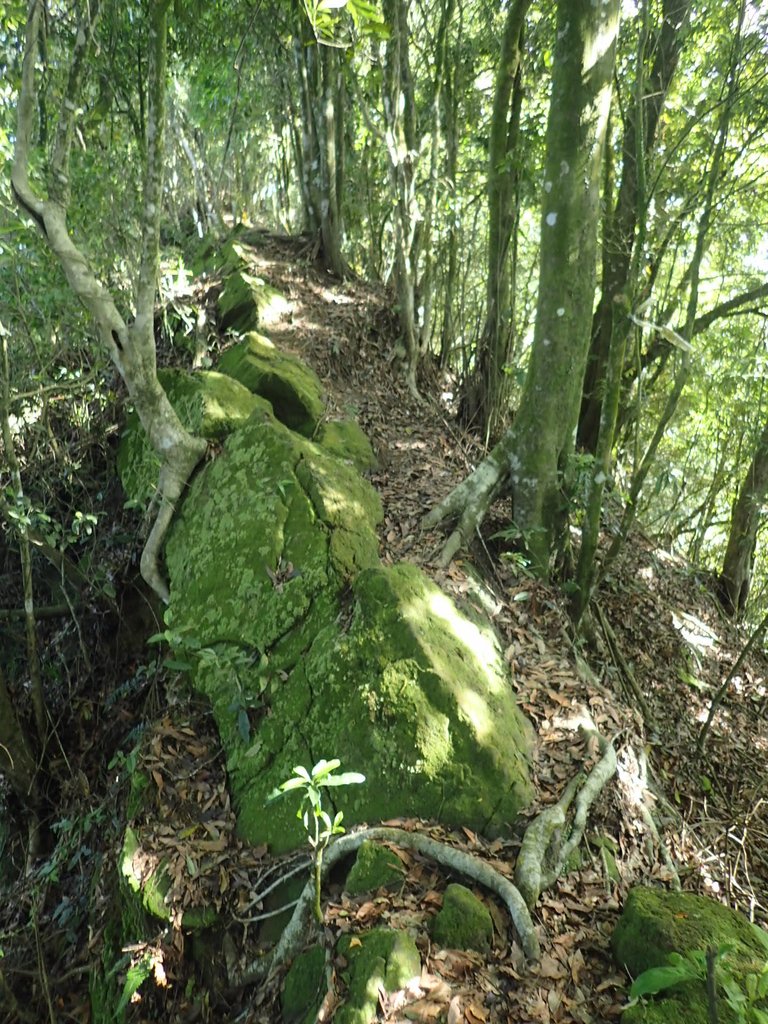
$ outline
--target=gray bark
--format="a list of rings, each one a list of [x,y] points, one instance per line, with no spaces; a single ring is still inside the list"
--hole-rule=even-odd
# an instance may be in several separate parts
[[[510,268],[509,249],[517,218],[519,163],[516,153],[522,104],[521,62],[524,26],[530,0],[515,0],[508,8],[496,77],[489,146],[488,180],[487,184],[489,227],[485,322],[477,347],[475,371],[467,382],[462,419],[480,429],[486,440],[497,437],[504,417],[508,388],[504,369],[511,356],[514,312],[511,301],[515,268]]]
[[[594,318],[579,426],[579,445],[595,452],[602,405],[602,382],[606,374],[612,336],[621,346],[630,332],[631,322],[625,317],[615,317],[617,296],[632,296],[635,289],[638,245],[635,236],[639,221],[644,229],[647,204],[642,182],[646,175],[647,164],[655,149],[657,130],[668,92],[678,65],[690,9],[690,0],[664,0],[660,25],[643,47],[637,69],[638,88],[627,116],[622,148],[622,176],[615,207],[607,223],[603,247],[601,297]],[[653,64],[646,77],[643,66],[646,53],[656,53]]]
[[[141,570],[145,579],[165,602],[169,598],[168,589],[159,566],[160,551],[176,505],[190,476],[206,449],[206,442],[190,434],[181,423],[157,379],[153,319],[159,256],[158,247],[164,148],[164,109],[166,62],[166,23],[169,0],[151,4],[148,64],[147,156],[142,219],[142,249],[133,323],[125,323],[109,291],[103,286],[69,233],[66,220],[69,197],[69,156],[74,127],[74,118],[85,76],[99,7],[97,0],[91,0],[87,21],[80,26],[74,46],[69,77],[62,102],[47,179],[47,197],[40,197],[29,180],[29,165],[33,143],[35,62],[43,8],[42,0],[30,0],[18,111],[18,124],[12,174],[12,188],[21,210],[33,219],[61,265],[68,282],[93,317],[99,339],[123,379],[147,435],[162,463],[158,483],[159,510],[141,557]]]
[[[549,574],[550,560],[565,527],[561,475],[573,446],[592,316],[599,209],[599,177],[609,109],[620,5],[617,0],[595,7],[590,0],[559,1],[552,91],[547,129],[542,208],[539,291],[531,360],[516,421],[488,457],[464,483],[426,518],[425,525],[434,525],[453,512],[461,515],[459,525],[444,549],[443,559],[469,540],[492,500],[503,488],[512,493],[514,522],[529,552],[534,570],[543,578]]]
[[[728,540],[718,585],[719,596],[727,613],[735,618],[741,616],[745,610],[750,588],[753,562],[758,532],[763,520],[762,510],[768,491],[768,424],[766,424],[758,440],[753,458],[744,478],[733,506]]]

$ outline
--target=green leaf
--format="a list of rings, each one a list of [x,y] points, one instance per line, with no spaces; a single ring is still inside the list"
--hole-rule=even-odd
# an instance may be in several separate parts
[[[681,963],[649,969],[641,974],[633,983],[630,989],[630,998],[635,999],[648,995],[652,995],[690,980],[700,978],[700,970],[693,962],[681,959]]]
[[[306,769],[302,766],[295,766],[293,769],[295,775],[299,777],[307,782],[311,782],[310,776]]]
[[[152,974],[151,958],[146,952],[140,960],[128,969],[119,1002],[115,1010],[115,1017],[122,1013],[145,980]]]
[[[322,759],[312,768],[312,780],[316,782],[321,778],[329,774],[340,766],[340,759],[334,758],[329,761]]]
[[[768,933],[758,926],[753,924],[752,927],[757,938],[765,950],[768,956]]]
[[[188,662],[176,659],[167,659],[162,663],[166,668],[177,671],[189,671],[193,666]]]
[[[293,777],[271,791],[267,798],[267,803],[271,802],[284,794],[296,789],[303,788],[306,784],[305,779]]]
[[[355,772],[349,772],[333,776],[323,780],[319,784],[326,787],[335,787],[366,782],[366,778],[363,774]]]

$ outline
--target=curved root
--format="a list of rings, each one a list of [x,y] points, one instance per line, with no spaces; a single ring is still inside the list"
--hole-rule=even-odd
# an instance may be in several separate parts
[[[341,837],[326,850],[323,861],[323,877],[340,860],[354,851],[366,840],[389,842],[417,851],[489,889],[502,899],[509,911],[523,950],[528,960],[537,961],[540,954],[538,938],[526,904],[516,886],[487,863],[467,853],[418,833],[407,832],[396,827],[372,827]],[[305,943],[311,926],[314,897],[314,883],[311,878],[305,886],[289,922],[272,954],[248,966],[242,973],[230,978],[230,984],[235,987],[262,981],[293,958]]]

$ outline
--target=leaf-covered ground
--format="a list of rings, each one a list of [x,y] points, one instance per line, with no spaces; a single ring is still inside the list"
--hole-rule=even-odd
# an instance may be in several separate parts
[[[763,923],[768,919],[768,664],[752,657],[735,677],[702,752],[697,745],[710,700],[736,660],[748,636],[723,620],[707,588],[708,577],[659,549],[639,531],[602,587],[589,642],[576,645],[559,591],[531,581],[520,558],[496,534],[506,523],[501,505],[470,556],[483,573],[482,585],[461,559],[442,571],[435,564],[442,536],[419,532],[420,519],[483,455],[476,439],[456,426],[451,414],[451,382],[427,366],[419,403],[402,383],[395,358],[396,324],[387,292],[353,281],[340,284],[317,269],[300,243],[255,232],[247,237],[255,270],[289,299],[291,309],[267,330],[272,340],[310,362],[327,387],[329,417],[354,415],[373,441],[380,467],[370,476],[385,502],[380,548],[384,561],[414,560],[448,591],[481,605],[497,625],[520,704],[536,727],[536,810],[556,800],[572,777],[599,757],[577,730],[586,715],[616,747],[620,770],[594,806],[579,862],[539,899],[534,915],[543,951],[537,967],[525,965],[506,912],[481,890],[495,924],[494,948],[486,955],[439,949],[430,943],[428,926],[451,879],[446,871],[410,851],[398,850],[404,881],[397,889],[350,899],[333,878],[326,894],[326,938],[385,922],[413,932],[422,955],[423,974],[402,991],[380,999],[379,1021],[513,1022],[586,1022],[619,1018],[629,981],[610,959],[610,938],[628,888],[640,881],[669,886],[677,875],[684,888],[712,894]],[[0,912],[0,1021],[88,1021],[88,974],[100,955],[119,847],[120,758],[143,725],[140,761],[150,780],[146,810],[135,826],[146,843],[171,858],[170,920],[152,945],[154,972],[128,1013],[137,1021],[278,1021],[277,984],[227,991],[226,971],[253,959],[255,927],[267,901],[261,895],[281,873],[303,869],[301,857],[275,862],[265,849],[247,849],[236,838],[215,731],[205,710],[176,697],[169,673],[142,667],[140,658],[106,686],[112,714],[95,713],[91,728],[82,728],[84,709],[104,696],[82,693],[60,710],[59,731],[71,783],[63,789],[52,855],[6,895]],[[465,829],[447,834],[431,822],[406,821],[401,827],[421,830],[488,861],[511,879],[522,827],[510,839],[489,841]],[[232,921],[221,948],[203,951],[208,970],[195,968],[190,939],[178,925],[187,910],[213,905]],[[343,989],[338,962],[324,1007],[329,1020]],[[181,311],[194,300],[191,292],[173,298]]]

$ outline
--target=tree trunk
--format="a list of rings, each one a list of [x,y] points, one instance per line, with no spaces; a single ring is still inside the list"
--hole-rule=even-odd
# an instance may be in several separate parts
[[[596,7],[588,0],[559,0],[557,12],[557,42],[554,55],[552,91],[547,130],[542,209],[539,290],[531,360],[517,417],[498,445],[470,477],[427,517],[426,525],[434,525],[447,516],[459,514],[460,524],[444,548],[444,559],[469,540],[502,485],[512,493],[514,519],[538,575],[548,577],[551,558],[564,536],[565,514],[560,478],[568,456],[572,453],[591,324],[599,214],[599,178],[610,103],[620,3],[614,0]]]
[[[690,0],[664,0],[661,26],[644,47],[646,52],[656,53],[652,71],[645,77],[640,61],[637,70],[638,81],[648,87],[636,90],[637,96],[628,113],[622,146],[622,177],[614,212],[608,221],[603,246],[601,297],[592,323],[592,337],[585,378],[578,434],[579,446],[591,452],[596,450],[601,411],[604,380],[608,362],[612,336],[620,333],[619,344],[624,344],[631,328],[628,317],[616,317],[616,303],[620,296],[632,298],[635,291],[633,255],[636,250],[635,234],[639,220],[646,220],[646,201],[638,187],[654,151],[659,120],[679,59],[690,8]]]
[[[383,8],[390,34],[385,47],[383,103],[390,187],[393,202],[395,262],[395,280],[397,292],[401,339],[401,355],[410,389],[417,393],[416,379],[420,354],[420,330],[417,318],[417,280],[419,255],[418,230],[421,214],[416,194],[416,175],[418,155],[415,100],[410,65],[408,16],[409,0],[384,0]]]
[[[721,573],[718,582],[718,590],[721,601],[727,613],[736,618],[741,616],[745,610],[750,588],[753,562],[758,532],[762,522],[762,507],[768,494],[768,424],[766,424],[758,440],[754,455],[733,506],[728,540]]]
[[[513,340],[513,311],[510,299],[514,269],[510,272],[509,247],[517,219],[519,159],[516,153],[523,96],[521,76],[522,46],[525,18],[531,0],[517,0],[508,7],[496,80],[490,134],[487,190],[489,225],[485,323],[477,346],[475,371],[466,382],[462,413],[463,420],[479,429],[486,440],[496,439],[504,416],[508,390],[505,366],[510,359]]]
[[[294,57],[299,80],[303,131],[299,166],[301,191],[307,229],[317,240],[320,259],[329,271],[339,277],[345,277],[349,269],[343,257],[343,221],[341,204],[344,162],[344,133],[343,110],[344,85],[343,68],[337,48],[318,42],[310,33],[308,25],[303,22],[300,32],[294,40]]]
[[[154,307],[159,259],[159,233],[163,174],[168,0],[158,0],[150,5],[147,102],[147,152],[143,195],[141,259],[135,301],[136,316],[130,325],[125,322],[109,292],[96,277],[83,252],[74,244],[67,227],[70,149],[98,12],[98,3],[92,2],[84,14],[85,20],[76,33],[69,76],[60,111],[47,179],[48,198],[40,198],[29,181],[35,89],[35,59],[43,9],[43,0],[31,0],[18,105],[18,125],[12,173],[12,189],[22,211],[30,216],[59,260],[69,284],[92,315],[100,339],[124,381],[148,438],[161,460],[158,488],[159,510],[141,557],[141,571],[146,581],[165,602],[170,597],[159,564],[162,543],[185,485],[206,449],[205,441],[190,434],[182,425],[157,378],[154,333]]]

